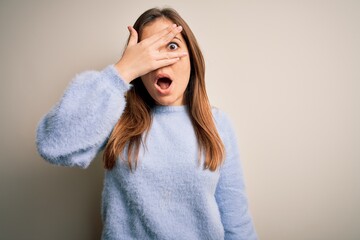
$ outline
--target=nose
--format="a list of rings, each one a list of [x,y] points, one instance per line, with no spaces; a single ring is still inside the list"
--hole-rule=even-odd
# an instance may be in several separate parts
[[[164,74],[164,68],[166,68],[166,66],[164,67],[159,68],[155,70],[154,71],[154,76],[157,76],[161,74]]]

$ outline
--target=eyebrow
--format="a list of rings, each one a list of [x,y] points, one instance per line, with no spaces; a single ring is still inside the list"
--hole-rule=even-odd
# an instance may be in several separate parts
[[[181,43],[183,41],[179,38],[175,36],[174,39],[178,39]]]

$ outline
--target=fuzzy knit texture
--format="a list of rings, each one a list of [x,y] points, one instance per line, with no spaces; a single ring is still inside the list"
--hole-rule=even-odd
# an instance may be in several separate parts
[[[194,130],[192,126],[186,106],[156,106],[153,110],[153,121],[146,140],[146,145],[140,149],[138,166],[134,172],[130,172],[128,165],[119,157],[113,170],[105,170],[104,188],[102,194],[102,214],[103,226],[102,239],[158,239],[195,240],[202,239],[251,240],[257,238],[251,217],[249,212],[238,148],[234,132],[230,122],[224,113],[213,107],[213,115],[217,129],[225,145],[226,157],[223,165],[216,171],[204,170],[198,159],[198,147]],[[113,128],[123,112],[126,102],[124,95],[132,86],[121,79],[112,63],[100,71],[86,71],[76,75],[69,85],[60,101],[41,119],[38,125],[36,142],[39,154],[50,163],[63,166],[87,168],[96,155],[104,148]]]

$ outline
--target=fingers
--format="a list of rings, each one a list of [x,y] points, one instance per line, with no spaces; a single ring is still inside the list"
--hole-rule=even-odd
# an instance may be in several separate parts
[[[183,28],[181,26],[177,26],[177,27],[173,29],[165,35],[163,36],[154,43],[154,46],[157,48],[159,48],[167,44],[174,39],[175,36],[179,34],[182,30]]]
[[[188,55],[188,52],[163,52],[159,54],[158,55],[155,60],[170,59],[176,58],[180,58],[184,57]]]
[[[187,56],[188,54],[187,52],[183,52],[177,53],[171,52],[169,53],[165,53],[161,54],[158,56],[158,60],[156,61],[154,66],[155,68],[156,69],[168,66],[174,64],[180,60],[182,59],[180,58]]]
[[[148,38],[144,40],[144,42],[150,45],[158,42],[162,39],[170,39],[169,41],[173,39],[178,33],[182,31],[182,27],[175,24],[173,24],[171,25]]]
[[[163,59],[155,62],[157,63],[154,66],[155,69],[157,69],[167,66],[174,64],[180,60],[180,58],[173,58],[169,59],[165,58],[167,59]]]
[[[137,44],[138,40],[138,36],[137,32],[132,26],[128,26],[128,29],[130,34],[129,43],[128,41],[128,46],[132,46]]]

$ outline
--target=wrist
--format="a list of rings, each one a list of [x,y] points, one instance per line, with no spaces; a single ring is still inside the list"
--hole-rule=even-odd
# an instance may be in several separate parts
[[[119,61],[119,62],[115,64],[115,69],[117,70],[118,74],[121,78],[122,79],[129,84],[131,81],[135,79],[135,78],[131,73],[126,66]]]

